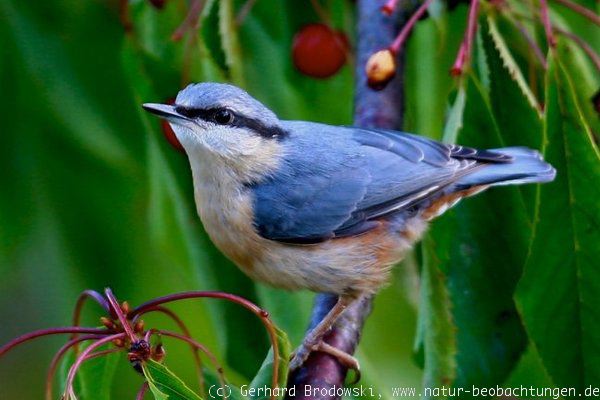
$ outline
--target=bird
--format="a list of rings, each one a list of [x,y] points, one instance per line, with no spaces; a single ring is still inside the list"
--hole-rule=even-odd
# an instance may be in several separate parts
[[[443,143],[421,136],[393,130],[330,125],[314,122],[279,119],[274,112],[240,88],[229,84],[205,82],[189,85],[179,92],[173,104],[145,103],[142,108],[168,121],[185,151],[191,168],[196,208],[205,230],[215,245],[249,277],[278,288],[293,290],[303,289],[337,295],[337,303],[318,325],[308,332],[289,363],[290,371],[299,368],[314,350],[335,355],[346,367],[359,369],[358,361],[352,356],[323,342],[323,338],[341,314],[362,296],[375,294],[387,282],[391,270],[423,235],[429,223],[463,198],[472,196],[492,186],[550,182],[555,178],[556,170],[543,160],[539,152],[525,147],[508,147],[488,150]]]

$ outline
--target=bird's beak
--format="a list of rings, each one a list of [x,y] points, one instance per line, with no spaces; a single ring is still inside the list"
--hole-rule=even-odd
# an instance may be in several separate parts
[[[174,106],[165,104],[147,103],[141,105],[145,110],[156,115],[173,123],[181,123],[185,121],[189,121],[189,119],[182,115],[177,112]]]

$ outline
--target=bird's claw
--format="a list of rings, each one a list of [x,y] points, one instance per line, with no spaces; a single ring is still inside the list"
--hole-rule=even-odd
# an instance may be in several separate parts
[[[320,340],[315,343],[305,342],[291,354],[290,359],[289,370],[294,371],[301,367],[306,360],[313,351],[318,351],[326,353],[336,358],[338,362],[348,369],[354,371],[355,374],[351,384],[357,383],[361,377],[360,366],[358,360],[351,355],[321,340]]]
[[[290,356],[289,370],[294,371],[300,368],[312,352],[317,349],[317,343],[307,343],[305,340],[295,351],[294,350]]]

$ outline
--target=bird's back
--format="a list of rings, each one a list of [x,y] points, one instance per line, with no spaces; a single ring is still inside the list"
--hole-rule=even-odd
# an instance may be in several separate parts
[[[435,202],[440,210],[439,199],[447,196],[450,203],[464,195],[470,195],[490,185],[516,184],[548,181],[553,179],[555,170],[542,160],[539,153],[525,148],[510,148],[490,150],[478,150],[461,146],[443,144],[423,137],[400,132],[341,127],[298,121],[284,121],[283,126],[290,134],[282,143],[285,155],[277,171],[252,187],[254,199],[255,222],[260,234],[269,239],[292,243],[314,243],[330,239],[358,235],[375,228],[382,220],[406,218],[427,211]]]

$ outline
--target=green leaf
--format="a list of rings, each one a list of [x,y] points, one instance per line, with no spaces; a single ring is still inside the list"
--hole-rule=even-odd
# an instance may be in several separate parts
[[[456,143],[458,134],[462,127],[464,109],[465,107],[466,95],[464,85],[460,84],[453,104],[450,110],[446,123],[444,127],[443,140],[446,143]]]
[[[433,260],[445,274],[452,309],[452,318],[456,328],[456,359],[457,371],[453,386],[488,385],[501,384],[513,368],[526,344],[525,333],[520,323],[512,297],[525,260],[531,231],[529,220],[521,193],[516,187],[495,188],[475,197],[467,199],[432,223],[429,239],[430,243],[425,247],[426,259]],[[486,94],[478,81],[471,76],[466,83],[466,102],[463,117],[463,127],[458,134],[458,143],[479,148],[497,148],[504,144]]]
[[[423,387],[432,389],[448,386],[454,381],[456,374],[456,327],[452,321],[451,306],[448,289],[445,285],[445,278],[439,267],[440,262],[437,258],[432,248],[433,244],[431,238],[426,238],[423,245],[425,249],[421,275],[420,308],[417,338],[419,338],[416,347],[420,347],[419,341],[423,343],[424,370]]]
[[[541,109],[536,99],[524,78],[518,65],[511,53],[507,44],[498,29],[494,16],[490,14],[487,19],[487,24],[489,27],[489,31],[496,49],[498,52],[506,68],[518,86],[524,96],[535,110]]]
[[[205,9],[206,17],[203,21],[200,30],[202,40],[204,45],[213,59],[220,69],[225,71],[229,69],[222,42],[222,36],[219,31],[220,23],[220,15],[219,11],[220,7],[220,2],[216,1],[211,1],[205,5]]]
[[[235,22],[234,5],[232,0],[222,0],[218,2],[219,10],[219,30],[226,62],[230,72],[231,81],[238,86],[244,86],[243,66],[242,57],[242,52],[238,37],[238,30]]]
[[[114,383],[115,374],[120,357],[123,357],[122,353],[117,352],[85,361],[77,372],[74,384],[74,391],[78,398],[85,400],[109,400],[112,398],[111,393]],[[70,351],[64,357],[60,365],[58,373],[60,381],[60,389],[63,393],[69,369],[76,359],[74,351]]]
[[[150,389],[156,400],[202,400],[199,396],[186,386],[184,382],[170,371],[166,366],[152,360],[149,360],[143,364],[143,372]]]
[[[496,121],[501,135],[502,145],[511,146],[525,146],[535,149],[540,149],[542,145],[542,123],[540,113],[523,94],[522,83],[522,77],[518,68],[512,59],[509,54],[504,54],[505,45],[496,28],[494,19],[490,18],[486,21],[482,21],[482,26],[480,30],[486,62],[489,74],[489,87],[490,109]],[[517,188],[522,194],[529,216],[528,220],[533,220],[536,187],[532,185],[524,185]]]
[[[276,398],[280,399],[284,397],[285,393],[283,389],[287,387],[287,382],[289,359],[291,351],[291,345],[285,332],[277,328],[277,341],[279,349],[278,389]],[[273,386],[273,348],[271,348],[258,372],[248,387],[252,389],[268,388],[275,389]],[[251,393],[250,399],[255,400],[269,399],[270,395],[268,392],[256,390]]]
[[[600,159],[598,150],[578,104],[573,82],[578,76],[567,73],[564,66],[551,56],[547,77],[546,100],[546,110],[544,122],[545,158],[558,170],[555,182],[540,187],[534,237],[523,276],[519,284],[516,298],[528,332],[537,349],[552,380],[560,387],[574,387],[580,389],[600,382],[600,312],[597,306],[600,293],[600,208]]]

